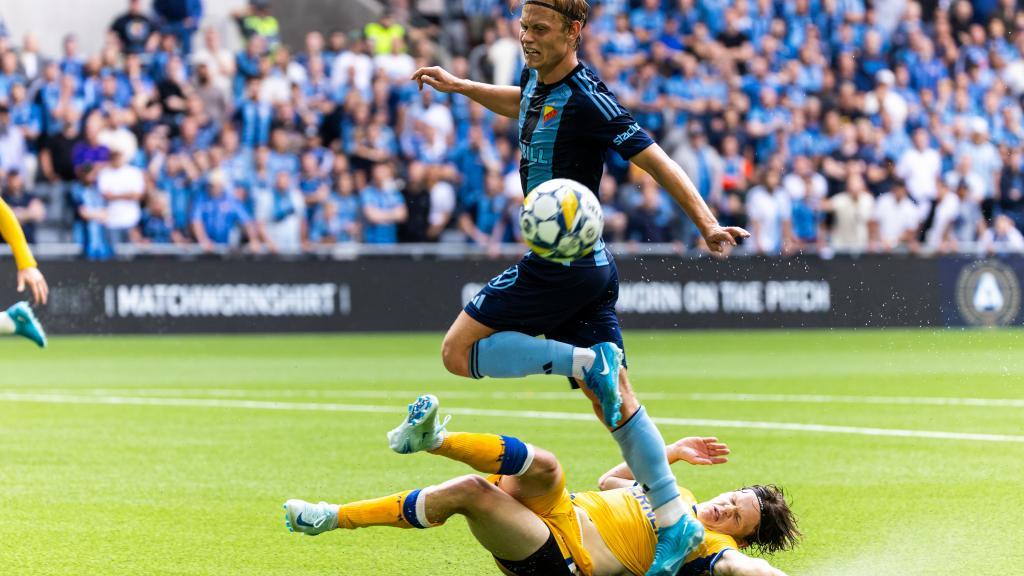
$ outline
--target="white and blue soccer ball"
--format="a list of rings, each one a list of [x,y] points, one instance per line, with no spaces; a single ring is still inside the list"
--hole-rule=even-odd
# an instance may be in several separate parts
[[[603,233],[603,211],[595,194],[584,185],[571,179],[553,179],[538,185],[527,195],[520,212],[520,222],[523,238],[532,251],[543,258],[560,262],[566,262],[578,259],[590,253]]]

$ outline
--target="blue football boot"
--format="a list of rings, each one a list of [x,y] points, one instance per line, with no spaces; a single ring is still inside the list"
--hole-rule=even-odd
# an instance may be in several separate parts
[[[15,326],[15,333],[35,342],[41,348],[47,347],[47,338],[44,330],[27,302],[18,302],[7,309],[6,312],[13,322]]]
[[[595,351],[596,357],[590,370],[584,370],[584,381],[586,385],[597,397],[601,405],[605,424],[610,427],[615,428],[621,419],[621,414],[620,410],[622,402],[619,390],[619,373],[624,355],[621,349],[614,343],[606,342],[592,346],[591,350]]]
[[[659,529],[657,533],[658,540],[653,561],[645,576],[675,576],[683,564],[686,557],[700,545],[704,537],[704,527],[698,519],[689,514],[684,514],[680,520],[671,526]]]

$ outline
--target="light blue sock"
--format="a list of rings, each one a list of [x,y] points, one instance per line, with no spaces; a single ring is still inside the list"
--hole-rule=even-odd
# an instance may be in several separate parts
[[[677,484],[666,457],[664,441],[656,425],[647,414],[645,409],[642,405],[625,424],[612,432],[613,437],[619,445],[622,453],[634,476],[647,494],[653,508],[656,509],[679,496]]]
[[[470,350],[469,368],[472,378],[481,378],[485,376],[497,378],[516,378],[534,374],[556,374],[568,377],[572,376],[574,346],[557,341],[537,338],[518,332],[506,331],[496,333],[475,343]]]

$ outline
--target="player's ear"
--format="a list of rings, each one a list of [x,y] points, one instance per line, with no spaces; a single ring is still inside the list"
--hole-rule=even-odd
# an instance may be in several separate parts
[[[573,20],[575,21],[571,21],[568,30],[568,36],[571,44],[577,43],[581,35],[583,26],[581,21]]]

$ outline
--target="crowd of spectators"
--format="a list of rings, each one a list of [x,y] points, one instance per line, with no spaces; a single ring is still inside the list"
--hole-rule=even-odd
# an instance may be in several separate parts
[[[282,43],[269,3],[257,0],[233,15],[241,47],[231,52],[219,28],[204,21],[200,0],[129,1],[127,11],[113,19],[103,47],[97,54],[81,54],[75,36],[65,36],[61,55],[42,54],[32,33],[17,40],[0,32],[0,187],[33,241],[77,241],[87,258],[109,258],[120,244],[195,244],[206,250],[240,247],[257,252],[294,253],[331,243],[460,242],[492,247],[518,240],[517,210],[522,200],[516,124],[458,95],[441,94],[407,80],[416,67],[439,64],[458,76],[502,84],[517,84],[522,66],[518,17],[504,0],[392,0],[381,18],[354,31],[309,32],[298,51]],[[753,234],[742,249],[770,255],[803,251],[1022,251],[1024,218],[1024,16],[1015,0],[595,0],[584,30],[580,56],[688,174],[723,223],[748,227]],[[611,152],[600,188],[608,241],[669,243],[699,249],[698,231],[654,181]]]

